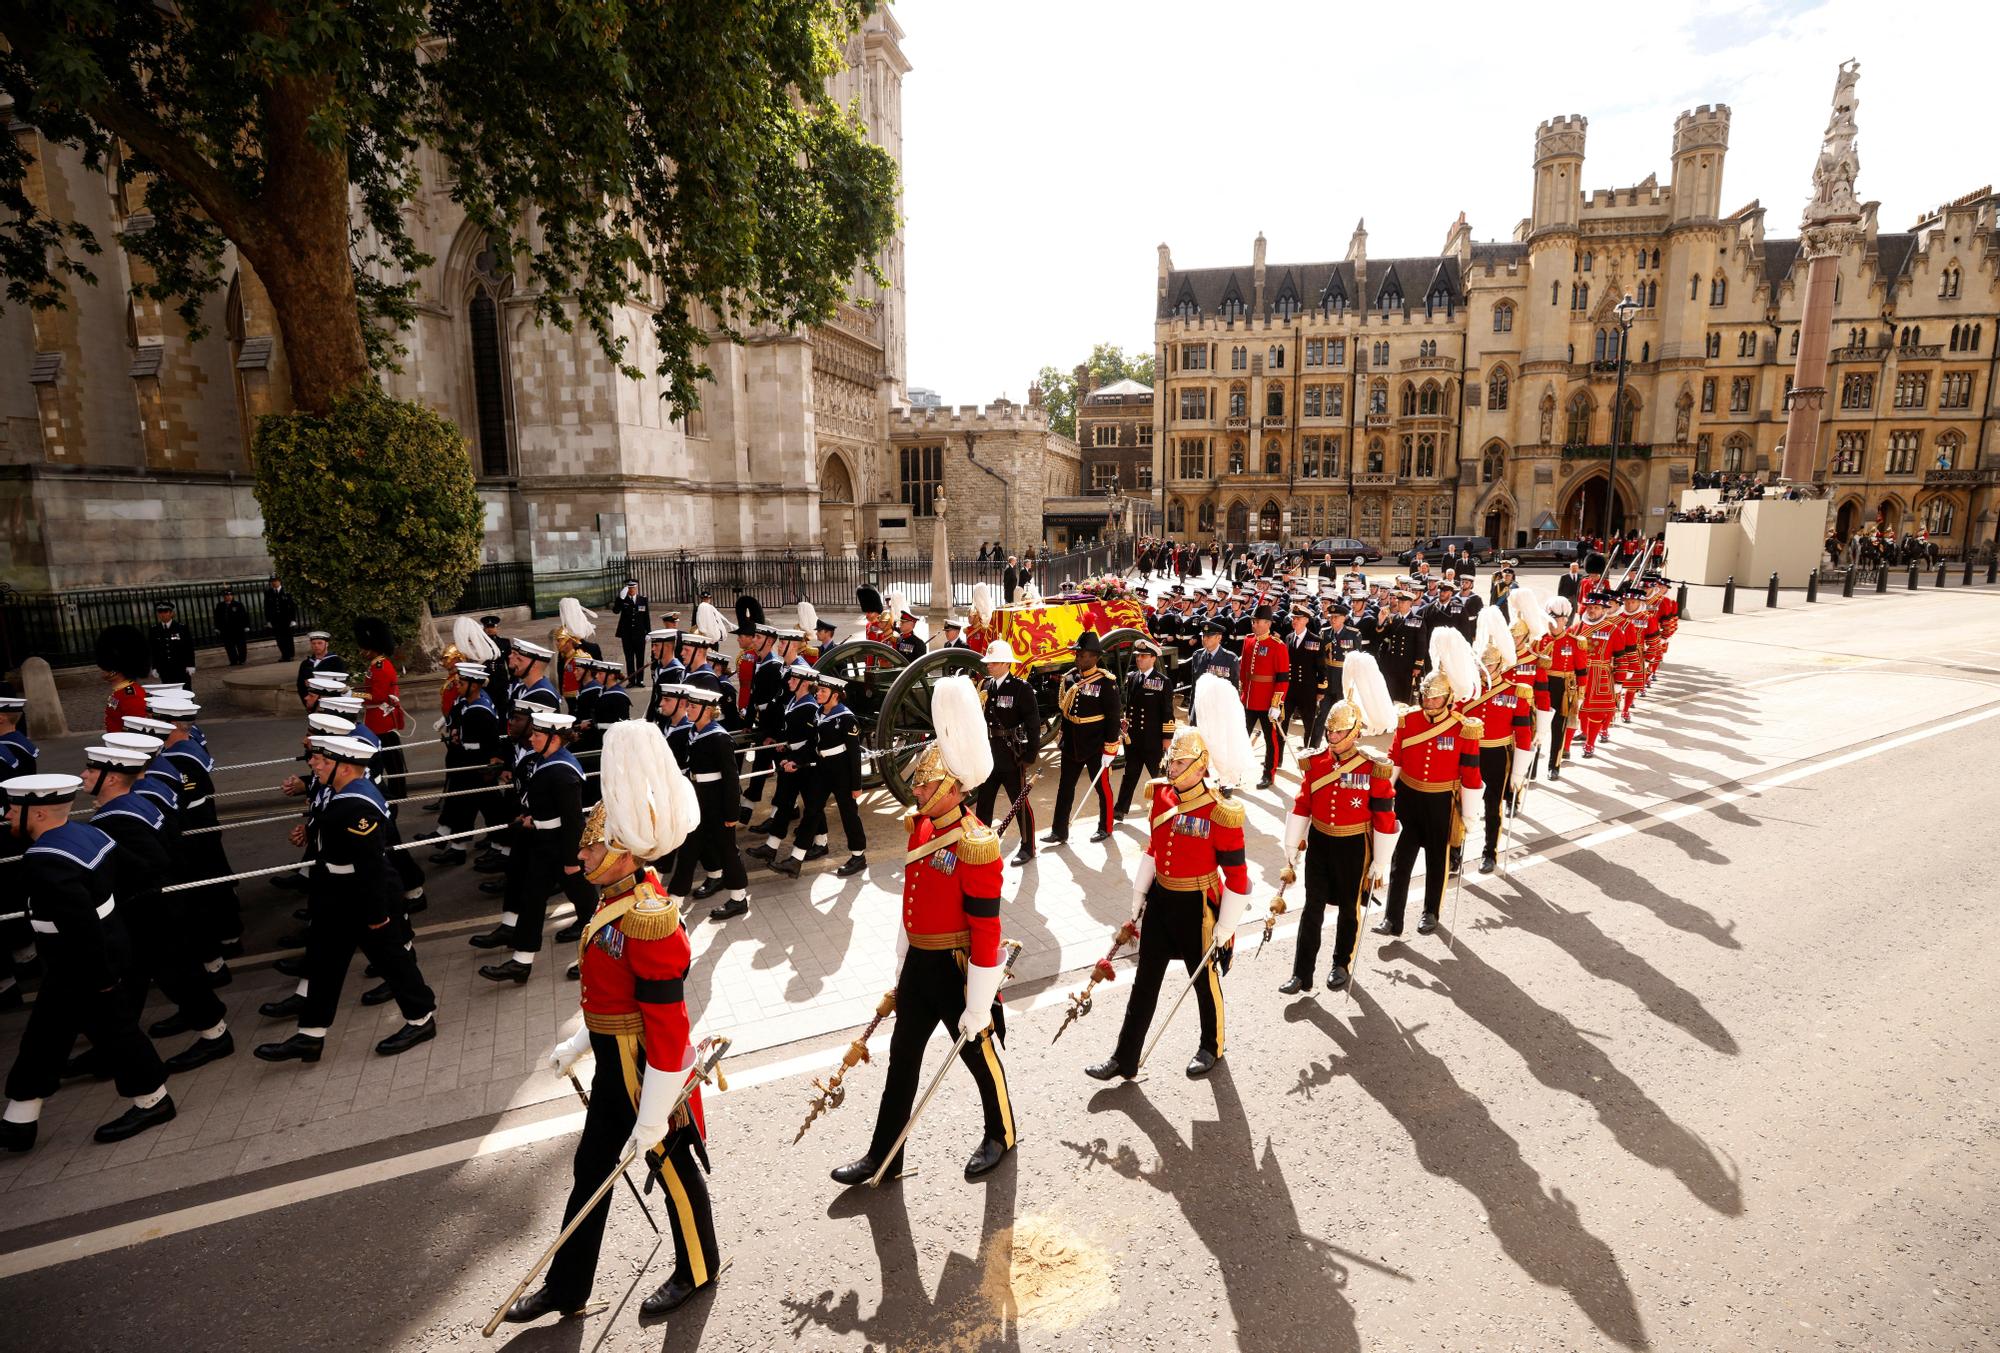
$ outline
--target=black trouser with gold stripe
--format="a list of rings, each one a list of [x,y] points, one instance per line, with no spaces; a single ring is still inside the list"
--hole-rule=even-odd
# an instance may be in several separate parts
[[[1011,741],[989,738],[989,746],[992,750],[994,769],[992,775],[979,787],[975,802],[975,811],[981,822],[992,823],[1000,789],[1006,788],[1010,806],[1021,801],[1026,770]],[[1031,801],[1023,804],[1015,818],[1015,826],[1022,847],[1032,856],[1036,832],[1034,809]]]
[[[1264,755],[1263,779],[1271,779],[1282,762],[1282,737],[1279,724],[1283,712],[1280,706],[1275,719],[1270,710],[1251,710],[1246,707],[1244,712],[1246,728],[1255,745],[1261,745]]]
[[[935,950],[912,947],[906,956],[897,982],[895,1016],[886,1079],[869,1151],[870,1158],[881,1162],[908,1120],[923,1076],[923,1056],[933,1030],[941,1023],[955,1042],[965,997],[966,952],[962,950]],[[1009,1090],[999,1053],[1005,1034],[1002,1005],[996,1000],[991,1009],[992,1029],[965,1043],[958,1054],[975,1080],[982,1106],[985,1138],[1011,1148],[1017,1140]],[[900,1151],[884,1177],[894,1177],[902,1168]]]
[[[1568,676],[1551,673],[1548,677],[1548,696],[1551,704],[1552,716],[1547,754],[1551,770],[1562,765],[1566,731],[1569,721],[1565,711],[1569,680]]]
[[[1415,861],[1420,850],[1425,857],[1426,876],[1423,910],[1426,915],[1437,916],[1441,906],[1450,850],[1457,786],[1434,792],[1420,791],[1399,780],[1395,793],[1399,829],[1389,871],[1385,923],[1394,934],[1401,933]]]
[[[563,1214],[565,1226],[616,1165],[636,1123],[637,1098],[644,1073],[644,1050],[637,1037],[591,1032],[590,1039],[595,1059],[589,1106],[573,1160],[573,1186]],[[690,1123],[671,1128],[663,1144],[665,1155],[659,1164],[676,1251],[675,1274],[698,1288],[713,1282],[721,1261],[705,1179],[695,1160],[698,1136]],[[613,1193],[608,1191],[553,1257],[545,1284],[561,1309],[581,1307],[589,1297]]]
[[[1147,904],[1141,921],[1138,963],[1115,1055],[1122,1074],[1135,1075],[1169,962],[1178,957],[1191,976],[1212,946],[1215,915],[1203,891],[1167,890],[1156,882],[1149,888]],[[1221,974],[1211,963],[1193,990],[1199,1006],[1201,1046],[1219,1059],[1223,1052],[1224,1016]]]
[[[1321,943],[1324,914],[1329,904],[1336,909],[1336,931],[1332,961],[1334,967],[1352,969],[1364,896],[1364,883],[1370,852],[1370,833],[1366,828],[1349,836],[1333,836],[1315,828],[1310,829],[1305,856],[1305,901],[1295,949],[1293,973],[1307,984],[1314,980],[1315,964]]]
[[[1501,832],[1501,821],[1506,796],[1510,791],[1509,781],[1514,747],[1511,742],[1495,746],[1482,746],[1480,753],[1481,773],[1483,784],[1484,850],[1487,855],[1497,854]]]

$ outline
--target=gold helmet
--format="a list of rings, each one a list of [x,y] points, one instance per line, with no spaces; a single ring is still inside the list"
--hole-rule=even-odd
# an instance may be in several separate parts
[[[579,841],[580,849],[604,843],[606,838],[606,805],[601,799],[587,817]]]
[[[466,660],[464,655],[454,643],[445,647],[442,654],[442,661],[445,669],[452,669],[459,663]]]
[[[1208,743],[1199,729],[1190,724],[1182,724],[1176,731],[1165,756],[1168,763],[1185,758],[1190,760],[1190,765],[1181,775],[1170,780],[1175,788],[1183,790],[1191,788],[1206,775],[1210,758]]]
[[[1497,607],[1489,606],[1481,609],[1477,619],[1474,644],[1481,665],[1491,682],[1496,681],[1505,673],[1514,667],[1518,659],[1518,652],[1514,636],[1506,620]]]
[[[1441,698],[1448,702],[1455,697],[1453,685],[1448,675],[1442,669],[1434,669],[1427,673],[1422,680],[1420,690],[1421,699],[1426,702],[1434,698]]]

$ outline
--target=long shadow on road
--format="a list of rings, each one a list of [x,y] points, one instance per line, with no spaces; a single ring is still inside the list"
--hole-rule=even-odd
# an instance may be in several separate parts
[[[1707,910],[1669,894],[1637,870],[1614,861],[1601,851],[1578,850],[1547,857],[1549,863],[1567,870],[1614,901],[1631,902],[1653,913],[1659,920],[1671,928],[1693,935],[1726,949],[1742,949],[1741,942],[1734,936],[1735,922],[1723,923]]]
[[[1526,1162],[1516,1141],[1498,1125],[1482,1102],[1458,1083],[1442,1058],[1426,1049],[1411,1030],[1403,1030],[1363,988],[1353,992],[1359,1013],[1346,1025],[1319,1001],[1297,1001],[1285,1009],[1287,1021],[1313,1023],[1334,1043],[1337,1055],[1303,1069],[1293,1092],[1308,1095],[1344,1072],[1388,1111],[1408,1134],[1425,1171],[1458,1184],[1479,1201],[1502,1251],[1526,1274],[1541,1285],[1563,1289],[1600,1331],[1628,1348],[1646,1347],[1646,1336],[1631,1288],[1612,1249],[1583,1225],[1577,1207],[1557,1188],[1545,1189],[1538,1173]]]

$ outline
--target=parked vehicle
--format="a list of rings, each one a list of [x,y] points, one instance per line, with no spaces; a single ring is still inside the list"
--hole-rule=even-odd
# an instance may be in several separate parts
[[[1521,562],[1552,562],[1565,565],[1572,561],[1582,559],[1582,552],[1578,540],[1548,539],[1513,551],[1511,557]]]
[[[1315,565],[1322,556],[1331,553],[1336,564],[1344,567],[1350,565],[1356,556],[1370,563],[1379,561],[1383,556],[1379,548],[1355,538],[1343,537],[1327,537],[1314,540],[1309,547],[1309,558]]]
[[[1496,553],[1491,538],[1475,535],[1444,535],[1421,540],[1411,547],[1400,552],[1396,558],[1405,565],[1413,564],[1416,553],[1421,552],[1432,568],[1440,568],[1447,558],[1454,557],[1461,546],[1466,547],[1477,563],[1485,564],[1491,561]]]

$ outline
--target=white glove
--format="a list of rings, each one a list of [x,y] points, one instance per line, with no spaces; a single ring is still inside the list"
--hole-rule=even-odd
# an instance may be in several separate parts
[[[1471,824],[1483,821],[1483,789],[1461,787],[1460,798],[1462,819],[1469,833]]]
[[[1307,817],[1294,812],[1288,815],[1284,840],[1284,855],[1288,863],[1294,859],[1305,839],[1309,821]]]
[[[1117,753],[1116,750],[1103,754],[1099,773],[1100,775],[1111,768],[1116,759]]]
[[[590,1033],[587,1027],[580,1027],[573,1035],[555,1045],[546,1058],[546,1064],[551,1072],[558,1077],[566,1076],[580,1059],[591,1051]]]
[[[1537,710],[1536,715],[1536,744],[1546,749],[1549,745],[1549,740],[1554,714],[1553,710]]]
[[[1509,778],[1510,789],[1517,794],[1526,778],[1532,756],[1532,751],[1524,751],[1516,747],[1513,752],[1510,765]]]
[[[1133,906],[1131,918],[1136,923],[1145,904],[1148,891],[1156,876],[1156,865],[1153,858],[1148,854],[1142,856],[1134,876],[1133,885]]]
[[[1372,835],[1372,851],[1367,873],[1367,882],[1372,886],[1380,886],[1386,877],[1397,839],[1397,833],[1375,830]]]
[[[1227,947],[1232,941],[1246,909],[1249,894],[1225,891],[1219,901],[1217,918],[1212,938],[1213,946],[1217,948]]]
[[[682,1069],[670,1072],[648,1064],[645,1069],[635,1125],[627,1144],[628,1148],[642,1155],[658,1146],[667,1133],[672,1110],[688,1070],[693,1066],[693,1053],[691,1048]]]
[[[433,721],[433,730],[440,733],[445,731],[447,724],[447,720],[441,717]]]
[[[1001,984],[1004,968],[1000,965],[986,967],[968,966],[965,993],[965,1006],[959,1021],[959,1031],[969,1037],[976,1037],[993,1023],[991,1011]]]

